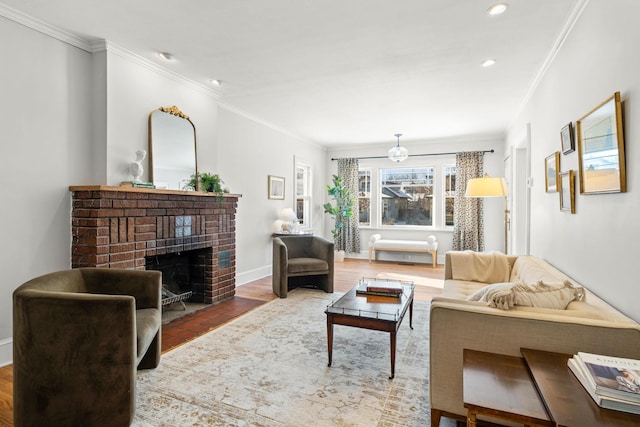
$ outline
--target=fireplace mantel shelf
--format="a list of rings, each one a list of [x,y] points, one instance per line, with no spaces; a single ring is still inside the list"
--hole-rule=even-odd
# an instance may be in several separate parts
[[[168,189],[158,189],[135,187],[127,185],[116,186],[98,185],[87,185],[83,186],[70,186],[69,190],[73,192],[78,191],[107,191],[122,192],[145,193],[164,194],[185,195],[209,197],[215,197],[219,196],[215,193],[195,191],[174,190]],[[222,197],[228,197],[239,198],[243,196],[241,194],[225,193]]]

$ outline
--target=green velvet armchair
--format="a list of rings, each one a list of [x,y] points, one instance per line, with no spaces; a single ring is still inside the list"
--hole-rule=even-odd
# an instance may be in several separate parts
[[[289,289],[298,286],[312,285],[332,294],[334,290],[334,244],[325,239],[314,236],[286,236],[273,239],[273,260],[272,283],[274,293],[281,298],[286,298]]]
[[[15,290],[13,296],[13,369],[14,423],[15,427],[30,426],[128,426],[135,415],[135,399],[136,369],[154,368],[159,364],[161,351],[161,273],[157,271],[144,271],[86,268],[80,268],[52,273],[30,280]]]

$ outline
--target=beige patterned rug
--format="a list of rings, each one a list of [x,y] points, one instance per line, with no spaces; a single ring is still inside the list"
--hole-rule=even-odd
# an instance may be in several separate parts
[[[395,379],[390,380],[389,337],[386,333],[336,325],[334,329],[333,366],[327,368],[326,306],[341,295],[300,288],[290,292],[288,298],[275,300],[215,330],[163,355],[158,369],[138,372],[136,417],[133,426],[425,426],[430,424],[428,397],[428,303],[416,302],[414,306],[413,331],[409,327],[408,312],[398,333]]]

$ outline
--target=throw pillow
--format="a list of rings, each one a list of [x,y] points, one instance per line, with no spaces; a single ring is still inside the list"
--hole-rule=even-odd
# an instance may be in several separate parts
[[[557,309],[565,309],[569,302],[576,300],[584,300],[584,288],[576,287],[569,281],[565,281],[562,283],[545,283],[540,280],[537,284],[533,285],[522,283],[497,283],[483,287],[467,298],[470,301],[478,301],[487,302],[489,306],[507,310],[511,309],[516,305],[533,307]]]
[[[510,294],[512,288],[516,283],[506,282],[504,283],[496,283],[489,285],[483,287],[471,295],[467,297],[467,301],[482,301],[487,302],[497,296],[503,295]]]
[[[515,305],[556,309],[565,309],[569,303],[575,300],[584,300],[584,289],[580,287],[575,287],[570,281],[566,280],[561,283],[547,283],[540,281],[535,285],[520,285],[513,288],[515,299]]]

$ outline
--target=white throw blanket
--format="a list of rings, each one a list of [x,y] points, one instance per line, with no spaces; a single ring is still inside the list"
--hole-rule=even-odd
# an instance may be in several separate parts
[[[486,253],[481,253],[470,251],[461,251],[459,252],[450,252],[452,279],[457,280],[472,281],[492,284],[493,283],[508,282],[510,277],[510,266],[506,255],[498,252]]]

